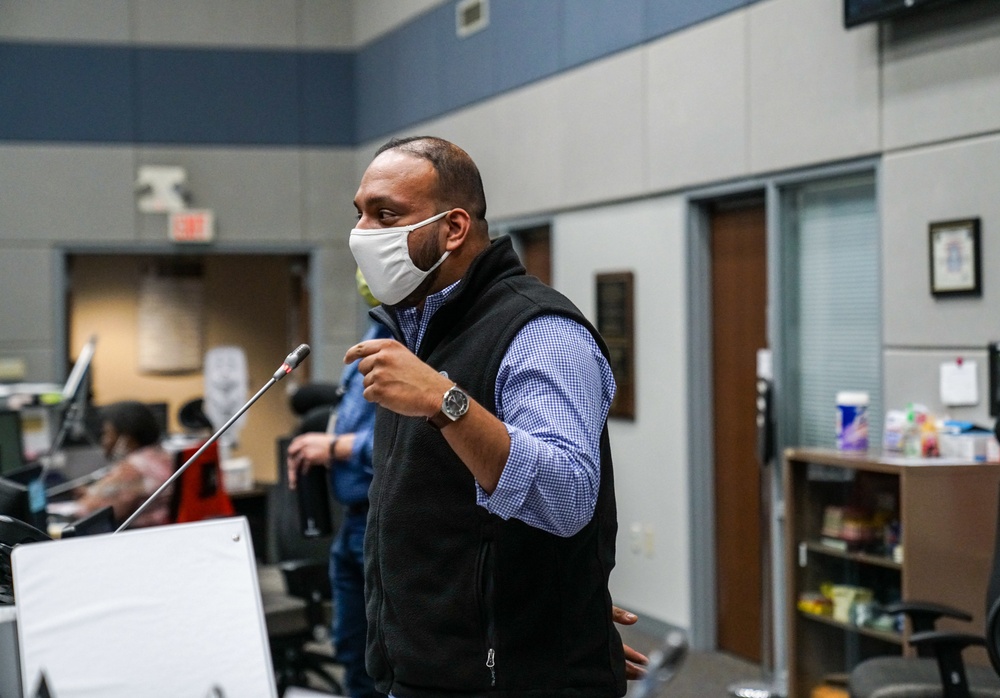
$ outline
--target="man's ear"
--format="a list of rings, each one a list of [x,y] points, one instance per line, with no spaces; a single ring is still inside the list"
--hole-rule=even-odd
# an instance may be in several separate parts
[[[444,219],[448,224],[448,235],[445,247],[446,250],[453,251],[461,247],[470,232],[472,223],[471,218],[467,211],[461,208],[454,208],[446,215]]]

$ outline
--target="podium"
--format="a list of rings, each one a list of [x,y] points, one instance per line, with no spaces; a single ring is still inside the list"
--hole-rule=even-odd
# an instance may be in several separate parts
[[[231,517],[18,546],[12,553],[17,635],[23,696],[39,696],[43,681],[48,693],[59,698],[88,697],[182,696],[277,697],[249,526],[243,517]]]

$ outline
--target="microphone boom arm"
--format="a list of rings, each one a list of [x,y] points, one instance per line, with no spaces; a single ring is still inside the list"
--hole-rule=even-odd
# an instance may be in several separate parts
[[[310,353],[309,345],[302,344],[286,357],[285,361],[282,365],[260,390],[252,397],[182,465],[115,530],[113,534],[119,533],[126,529],[149,505],[156,498],[182,475],[185,470],[210,446],[227,430],[273,385],[290,372]]]

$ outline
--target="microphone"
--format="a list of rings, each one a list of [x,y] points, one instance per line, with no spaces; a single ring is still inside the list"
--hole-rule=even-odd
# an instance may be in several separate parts
[[[306,344],[301,344],[286,357],[283,364],[277,369],[271,379],[252,397],[217,431],[180,467],[148,498],[139,506],[135,512],[124,521],[114,533],[119,533],[124,530],[168,487],[179,478],[188,467],[199,458],[204,451],[210,446],[227,430],[275,383],[280,380],[297,367],[310,354],[310,347]]]
[[[273,381],[279,381],[298,366],[310,353],[310,347],[306,344],[301,344],[286,357],[283,364],[276,370],[273,376]]]
[[[688,648],[688,643],[684,633],[678,630],[672,630],[666,634],[661,646],[651,653],[646,676],[640,681],[633,698],[658,698],[661,687],[672,679],[687,654]]]

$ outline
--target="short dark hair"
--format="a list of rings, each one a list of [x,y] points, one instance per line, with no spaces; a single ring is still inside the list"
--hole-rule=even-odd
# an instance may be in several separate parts
[[[110,424],[121,435],[132,437],[140,447],[152,445],[159,442],[161,435],[159,424],[152,410],[146,404],[136,401],[120,401],[101,408],[101,420]]]
[[[389,150],[399,150],[430,162],[438,175],[439,196],[445,205],[451,203],[465,209],[474,218],[486,224],[486,200],[481,175],[475,163],[466,151],[454,144],[441,138],[430,136],[413,136],[402,138],[393,138],[381,146],[376,152],[374,158]]]

